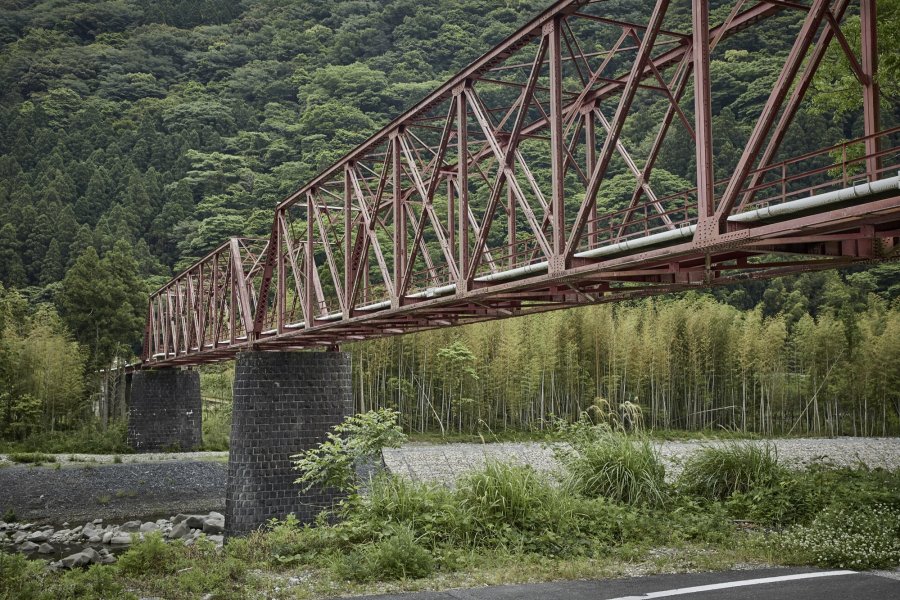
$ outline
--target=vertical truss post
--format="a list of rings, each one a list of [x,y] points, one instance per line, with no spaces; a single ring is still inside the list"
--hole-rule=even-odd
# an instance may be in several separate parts
[[[596,139],[595,120],[593,106],[589,106],[582,110],[584,123],[585,145],[585,173],[592,173],[596,162]],[[590,220],[588,224],[589,244],[592,248],[598,244],[597,217],[597,207],[595,202],[591,209],[590,216]]]
[[[516,202],[513,190],[511,186],[507,186],[507,202],[506,200],[508,214],[507,215],[508,226],[507,231],[509,250],[508,264],[510,269],[515,268],[516,256],[516,246],[517,242],[516,237]]]
[[[455,245],[456,235],[455,209],[454,184],[452,177],[447,176],[447,220],[448,244],[451,249],[451,253]]]
[[[565,145],[562,112],[562,101],[561,18],[557,17],[552,21],[544,25],[543,33],[549,46],[550,108],[549,120],[550,126],[551,176],[552,247],[553,255],[549,265],[550,272],[558,272],[565,268],[564,258],[566,243],[565,214]],[[525,112],[530,99],[525,98],[521,110]]]
[[[879,161],[876,155],[879,149],[879,140],[875,136],[880,130],[880,93],[878,81],[877,6],[876,0],[861,0],[860,16],[861,26],[861,40],[862,70],[865,78],[863,88],[864,133],[867,137],[865,143],[865,150],[868,157],[866,161],[866,168],[869,181],[873,181],[878,178]]]
[[[456,96],[457,116],[458,171],[457,176],[459,185],[458,230],[459,254],[459,269],[458,292],[468,291],[471,280],[468,273],[469,259],[468,214],[469,210],[468,187],[468,99],[464,89],[470,84],[467,82],[453,91]]]
[[[694,90],[695,102],[696,169],[699,228],[707,235],[715,235],[719,231],[705,231],[704,224],[709,224],[714,212],[714,190],[713,153],[711,123],[711,100],[709,66],[709,6],[707,0],[692,0]]]
[[[352,309],[351,304],[354,299],[355,280],[353,275],[355,267],[353,259],[353,242],[351,233],[352,225],[352,185],[349,171],[346,167],[343,172],[344,178],[344,196],[343,200],[344,208],[344,283],[343,291],[344,293],[344,319],[350,318]]]
[[[305,252],[305,260],[306,284],[304,290],[306,296],[303,300],[307,307],[307,313],[308,317],[305,326],[309,328],[314,326],[316,312],[314,290],[315,267],[314,244],[314,226],[313,203],[313,193],[307,194],[307,236]]]
[[[276,247],[277,275],[278,281],[277,286],[276,309],[276,323],[277,333],[280,334],[284,331],[286,307],[286,269],[283,245],[285,242],[285,233],[281,224],[285,221],[282,217],[283,210],[276,210],[275,226],[273,230],[275,237],[268,242]]]
[[[404,276],[406,269],[405,264],[407,256],[406,251],[406,217],[403,205],[403,196],[401,183],[402,169],[402,152],[400,136],[402,134],[398,131],[391,136],[392,154],[392,163],[391,168],[392,176],[393,198],[392,202],[394,231],[393,250],[393,269],[394,289],[391,295],[392,305],[397,306],[401,301]],[[421,218],[425,218],[424,211]],[[373,219],[378,217],[373,215]]]

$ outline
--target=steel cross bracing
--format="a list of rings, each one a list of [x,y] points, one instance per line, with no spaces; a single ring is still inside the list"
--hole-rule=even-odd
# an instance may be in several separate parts
[[[690,13],[671,9],[669,0],[646,3],[645,17],[628,23],[605,10],[605,2],[561,0],[277,206],[269,240],[232,239],[160,289],[150,298],[142,367],[203,363],[230,358],[239,350],[307,348],[459,324],[897,257],[900,232],[900,128],[882,128],[877,83],[876,0],[738,1],[734,5],[692,0]],[[710,58],[791,10],[799,14],[795,41],[785,51],[780,72],[730,178],[715,182],[711,98]],[[779,148],[830,44],[843,50],[863,91],[862,137],[796,158],[778,160]],[[674,192],[654,182],[653,171],[667,141],[677,134],[688,140],[696,165],[695,188]],[[663,105],[655,139],[636,148],[622,133],[655,102]],[[633,192],[620,200],[605,194],[612,172],[632,180]],[[854,48],[838,28],[848,15],[860,14],[861,42]]]

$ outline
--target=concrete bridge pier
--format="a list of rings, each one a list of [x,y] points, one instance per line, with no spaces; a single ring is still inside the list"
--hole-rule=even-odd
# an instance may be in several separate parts
[[[352,412],[351,358],[349,352],[260,352],[254,351],[237,354],[235,370],[232,424],[226,494],[226,534],[230,536],[246,534],[261,527],[271,518],[283,518],[293,512],[302,522],[311,522],[321,510],[334,504],[341,496],[333,490],[313,489],[303,495],[295,481],[298,475],[290,457],[323,441],[328,431]]]
[[[182,370],[178,368],[165,368],[133,372],[131,378],[128,411],[127,441],[129,446],[138,452],[191,451],[199,449],[202,439],[202,408],[199,373],[194,370]]]

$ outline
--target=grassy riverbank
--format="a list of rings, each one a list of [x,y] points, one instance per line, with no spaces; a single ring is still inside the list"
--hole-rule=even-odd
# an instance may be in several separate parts
[[[150,536],[123,555],[117,564],[68,573],[49,573],[41,563],[12,555],[0,555],[0,598],[35,599],[160,596],[167,598],[314,598],[354,593],[426,589],[572,578],[595,578],[695,570],[741,568],[772,564],[796,564],[859,569],[896,567],[900,562],[900,471],[815,467],[799,471],[785,468],[767,446],[731,443],[697,452],[676,480],[666,482],[662,461],[647,437],[608,434],[576,442],[578,452],[559,457],[562,469],[548,478],[529,468],[493,463],[464,477],[453,488],[417,483],[386,475],[379,476],[366,495],[354,495],[316,527],[304,526],[289,518],[247,538],[231,540],[221,552],[202,542],[190,548]]]

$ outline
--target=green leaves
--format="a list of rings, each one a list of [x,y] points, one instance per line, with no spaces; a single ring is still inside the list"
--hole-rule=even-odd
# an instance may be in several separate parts
[[[399,413],[390,409],[383,409],[349,417],[342,423],[333,427],[327,435],[327,439],[315,448],[293,456],[295,467],[302,475],[294,482],[302,484],[305,492],[316,486],[335,489],[347,492],[355,492],[360,484],[356,472],[356,466],[364,461],[381,460],[381,449],[388,447],[399,447],[407,439],[398,425]]]

